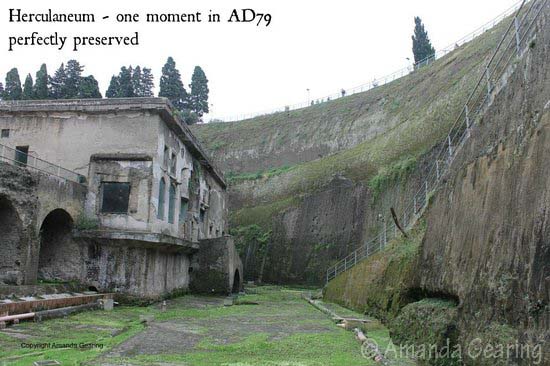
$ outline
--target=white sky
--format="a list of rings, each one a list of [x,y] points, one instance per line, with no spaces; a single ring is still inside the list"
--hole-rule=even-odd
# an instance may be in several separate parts
[[[426,0],[392,1],[341,0],[336,1],[316,0],[235,0],[139,1],[135,0],[91,1],[59,0],[46,2],[42,0],[1,1],[0,8],[2,52],[0,59],[0,74],[3,82],[5,73],[14,66],[18,67],[22,83],[29,72],[34,77],[41,63],[46,62],[50,76],[61,63],[73,57],[85,65],[85,75],[92,74],[97,78],[103,95],[112,75],[117,73],[122,65],[139,65],[152,68],[157,88],[161,69],[168,56],[173,56],[187,86],[195,65],[201,65],[209,79],[211,111],[209,118],[252,113],[308,100],[306,89],[310,89],[312,99],[362,84],[406,66],[408,56],[412,59],[411,38],[414,15],[421,16],[435,49],[446,47],[511,7],[518,0],[464,0],[460,1]],[[8,36],[27,36],[34,30],[45,36],[57,31],[60,35],[73,36],[131,35],[135,30],[140,32],[140,47],[86,47],[75,53],[68,44],[62,52],[53,47],[19,47],[8,53]],[[96,14],[96,24],[9,23],[9,8],[20,8],[25,12],[45,12],[49,7],[55,12],[83,12]],[[204,19],[210,9],[222,14],[222,23],[148,24],[143,21],[147,12],[191,13],[201,10]],[[233,8],[251,8],[273,15],[270,27],[225,22]],[[142,21],[136,24],[118,23],[114,19],[117,13],[140,13]],[[109,14],[110,20],[100,19]]]

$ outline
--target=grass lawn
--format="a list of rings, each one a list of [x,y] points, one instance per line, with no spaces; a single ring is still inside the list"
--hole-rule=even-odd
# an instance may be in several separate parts
[[[238,305],[223,307],[223,298],[188,295],[168,301],[167,309],[163,312],[158,304],[147,307],[119,307],[110,312],[100,311],[87,312],[40,323],[25,322],[0,332],[0,365],[30,365],[37,360],[57,360],[63,365],[285,365],[367,365],[375,363],[362,357],[359,343],[355,339],[353,333],[339,328],[325,315],[300,298],[302,290],[271,286],[250,288],[247,295],[239,296]],[[388,344],[389,338],[387,330],[380,326],[371,335],[381,344]],[[62,349],[23,348],[22,343],[37,345],[43,343],[65,345]],[[74,344],[101,344],[101,347],[75,348]],[[145,317],[153,320],[146,323],[140,322]]]

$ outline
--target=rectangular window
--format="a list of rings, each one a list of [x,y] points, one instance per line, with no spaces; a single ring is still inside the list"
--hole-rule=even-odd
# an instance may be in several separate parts
[[[199,220],[200,218],[200,223],[203,223],[205,220],[205,211],[206,210],[202,209],[200,211]]]
[[[10,130],[8,129],[2,129],[1,132],[1,138],[9,138],[10,134]]]
[[[184,223],[187,216],[188,206],[188,200],[185,198],[181,198],[180,207],[179,221],[180,223]]]
[[[28,158],[29,146],[18,146],[16,147],[15,156],[15,160],[18,165],[26,165],[28,161]]]
[[[111,213],[126,214],[128,211],[129,200],[130,190],[130,183],[106,182],[102,182],[102,200],[101,213]]]

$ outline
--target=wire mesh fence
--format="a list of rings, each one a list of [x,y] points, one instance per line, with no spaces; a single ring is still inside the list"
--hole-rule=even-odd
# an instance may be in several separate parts
[[[23,151],[11,148],[0,144],[0,161],[13,165],[37,171],[66,180],[82,184],[85,182],[85,177],[77,173],[33,156]]]
[[[495,92],[503,85],[510,65],[530,46],[528,42],[534,35],[536,21],[542,11],[547,4],[548,0],[533,0],[528,3],[524,0],[520,5],[492,55],[477,83],[470,93],[457,118],[448,133],[445,141],[437,151],[426,176],[409,201],[399,218],[404,228],[409,228],[426,206],[430,195],[436,188],[442,177],[448,170],[455,157],[470,136],[471,129],[477,124]],[[360,261],[376,253],[384,248],[390,240],[398,236],[398,230],[394,222],[387,219],[382,219],[383,226],[378,233],[357,249],[327,269],[326,276],[327,282],[343,272],[351,268]]]
[[[381,77],[375,78],[371,81],[351,88],[343,89],[341,91],[299,103],[280,107],[253,113],[222,117],[211,117],[209,121],[224,122],[232,122],[244,120],[264,115],[291,111],[308,107],[314,104],[326,102],[341,98],[347,96],[367,91],[394,81],[408,75],[414,71],[430,65],[435,61],[443,57],[454,50],[471,41],[517,11],[523,2],[520,1],[487,23],[472,32],[446,47],[436,51],[434,55],[429,56],[422,60],[403,68]]]

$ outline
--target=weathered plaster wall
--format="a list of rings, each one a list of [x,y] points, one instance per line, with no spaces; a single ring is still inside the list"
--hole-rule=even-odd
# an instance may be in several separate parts
[[[90,178],[88,185],[89,189],[86,202],[86,215],[91,218],[98,217],[100,226],[104,228],[126,230],[153,230],[153,226],[149,224],[150,218],[150,202],[152,182],[152,157],[141,155],[130,154],[125,157],[121,154],[109,155],[93,155],[89,174]],[[128,210],[127,214],[103,213],[101,207],[103,198],[102,193],[102,182],[118,182],[130,184],[130,193],[128,205]]]

